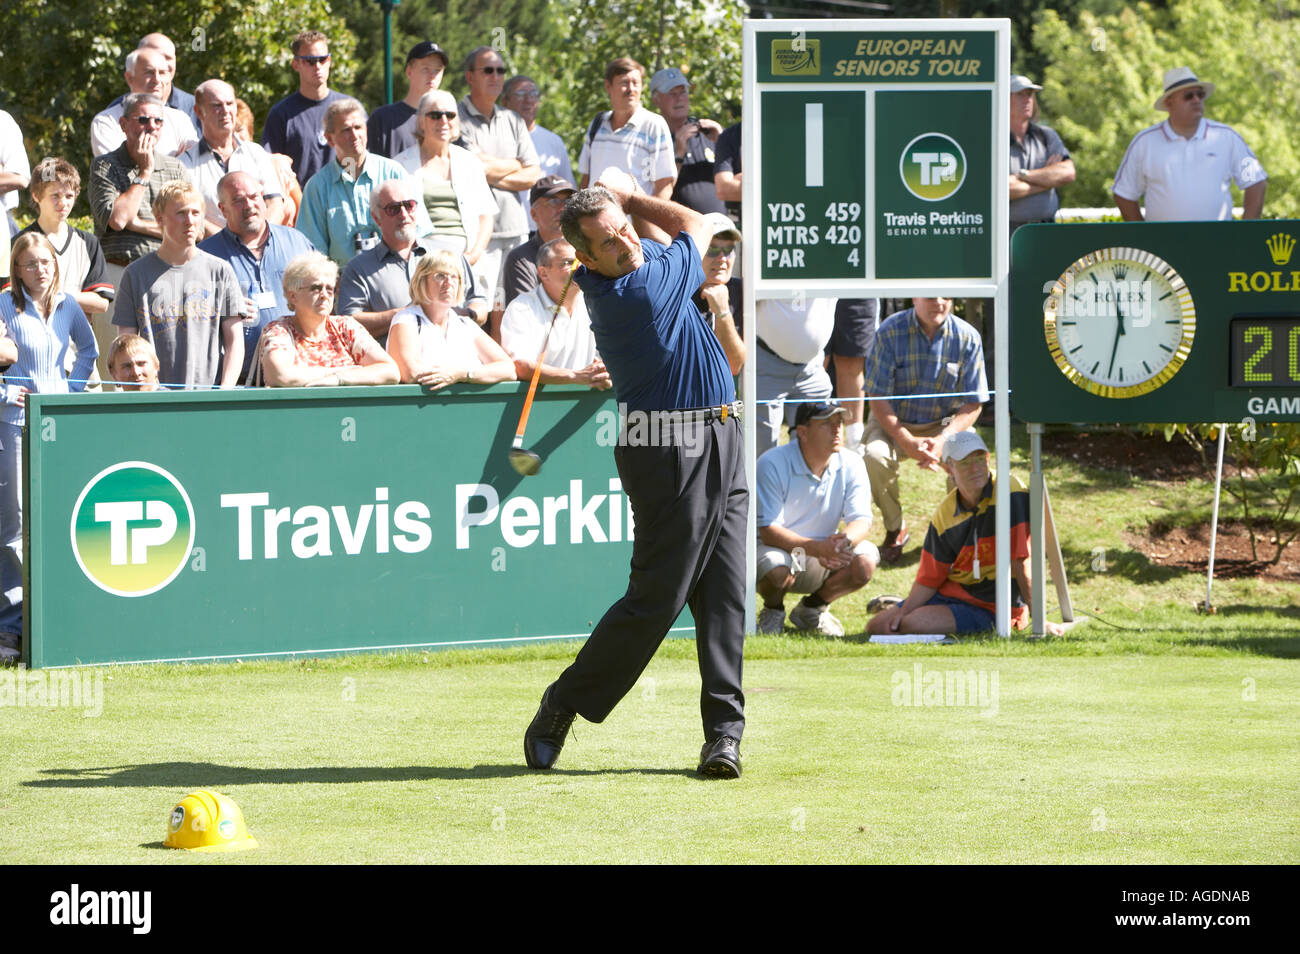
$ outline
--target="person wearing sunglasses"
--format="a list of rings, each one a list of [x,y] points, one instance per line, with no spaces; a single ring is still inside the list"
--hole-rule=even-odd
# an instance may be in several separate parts
[[[344,268],[338,292],[339,313],[356,318],[383,345],[395,315],[411,303],[410,289],[411,279],[419,262],[438,247],[434,238],[419,236],[416,224],[416,213],[420,205],[415,183],[407,179],[395,179],[380,184],[371,194],[371,216],[380,233],[380,241],[373,247],[354,257]],[[481,325],[487,320],[488,302],[474,282],[469,264],[462,253],[456,251],[455,256],[464,273],[458,287],[466,292],[453,303],[457,311]]]
[[[272,106],[265,118],[262,146],[269,152],[289,155],[298,181],[305,187],[312,176],[330,160],[331,150],[323,132],[324,113],[333,101],[343,98],[343,94],[329,88],[328,82],[331,64],[328,37],[319,31],[303,31],[296,36],[291,45],[292,55],[291,67],[299,76],[299,89]]]
[[[529,228],[519,191],[530,189],[541,177],[540,160],[525,122],[518,114],[497,104],[504,87],[506,68],[502,58],[492,47],[480,46],[466,57],[464,75],[469,91],[459,102],[460,128],[469,149],[478,155],[499,209],[494,219],[492,237],[475,266],[476,275],[486,288],[496,289],[504,256],[527,238]]]
[[[535,81],[527,75],[514,75],[503,85],[502,104],[507,108],[519,114],[526,124],[538,156],[543,179],[550,177],[558,177],[570,182],[575,181],[567,145],[559,135],[538,123],[537,118],[542,95]],[[530,233],[536,231],[538,226],[529,209],[525,210]],[[521,191],[520,200],[528,203],[529,196]],[[530,254],[530,262],[538,250],[534,248]],[[503,281],[506,268],[503,264]]]
[[[456,100],[451,92],[433,89],[421,98],[417,114],[416,144],[395,157],[417,184],[418,194],[432,223],[432,233],[439,246],[464,253],[473,266],[478,263],[493,235],[493,222],[499,206],[488,184],[483,165],[470,151],[455,143],[460,134],[459,117]]]
[[[184,165],[178,160],[159,151],[158,146],[164,108],[158,97],[148,93],[131,93],[123,99],[123,115],[118,122],[125,138],[120,146],[92,160],[88,178],[88,201],[106,264],[104,282],[119,288],[125,267],[162,247],[162,230],[153,213],[153,203],[164,187],[171,182],[188,180]],[[101,360],[117,332],[113,322],[115,304],[106,314],[93,316],[93,324]],[[113,390],[106,361],[100,360],[97,370],[106,390]]]
[[[742,337],[743,285],[740,279],[732,276],[740,253],[741,232],[724,213],[716,212],[704,216],[711,237],[709,243],[702,251],[702,264],[706,278],[695,294],[693,301],[706,321],[712,328],[727,358],[732,376],[740,374],[745,358],[745,349]]]
[[[1168,119],[1137,134],[1129,145],[1116,174],[1112,194],[1125,221],[1183,221],[1230,220],[1233,216],[1232,182],[1242,191],[1243,219],[1256,219],[1261,217],[1267,184],[1267,173],[1243,138],[1232,127],[1205,118],[1205,102],[1215,90],[1215,84],[1200,80],[1189,67],[1175,67],[1164,73],[1164,89],[1153,108],[1169,113]],[[1145,216],[1138,202],[1145,198]]]
[[[338,273],[337,265],[319,252],[310,252],[295,258],[286,269],[283,282],[285,296],[292,311],[290,315],[267,326],[261,337],[258,358],[252,375],[255,382],[260,378],[270,387],[298,387],[384,385],[398,383],[398,370],[396,364],[360,323],[351,317],[335,315],[332,310]]]
[[[199,135],[188,113],[165,105],[165,97],[170,95],[174,65],[169,65],[163,51],[147,47],[131,51],[125,59],[124,77],[130,93],[145,93],[157,96],[162,107],[161,117],[163,121],[158,130],[157,149],[168,156],[178,156],[199,140]],[[91,150],[94,157],[106,154],[119,147],[125,139],[119,121],[124,113],[125,97],[121,97],[95,116],[91,124]]]

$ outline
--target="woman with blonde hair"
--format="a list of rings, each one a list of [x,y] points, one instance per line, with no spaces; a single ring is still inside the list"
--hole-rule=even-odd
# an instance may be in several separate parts
[[[267,325],[260,339],[257,364],[252,371],[254,379],[260,377],[271,387],[307,387],[349,385],[381,385],[398,383],[398,371],[393,361],[359,322],[352,317],[331,315],[338,275],[338,265],[320,252],[308,252],[294,258],[284,270],[283,287],[292,314]]]
[[[411,278],[410,291],[413,304],[394,315],[386,347],[395,360],[403,382],[416,382],[435,390],[454,383],[493,383],[515,380],[514,363],[507,353],[470,318],[458,312],[455,307],[460,298],[463,280],[459,254],[440,249],[421,258]]]
[[[23,624],[22,533],[22,460],[26,394],[83,392],[98,353],[94,336],[84,312],[72,296],[60,290],[61,282],[57,253],[48,239],[38,232],[24,232],[12,244],[12,282],[9,290],[0,294],[0,363],[12,362],[5,372],[4,402],[0,407],[0,658],[15,658]],[[76,360],[70,376],[65,370],[69,348],[75,344]]]

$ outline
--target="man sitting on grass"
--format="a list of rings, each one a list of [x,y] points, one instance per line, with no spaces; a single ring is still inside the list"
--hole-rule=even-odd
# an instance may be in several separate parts
[[[942,447],[942,464],[955,485],[932,515],[915,581],[906,601],[871,618],[868,633],[957,634],[994,631],[996,618],[995,543],[996,512],[994,479],[988,467],[988,448],[974,430],[968,430],[949,435]],[[1029,621],[1031,587],[1029,565],[1029,498],[1023,483],[1013,477],[1010,491],[1011,573],[1011,619],[1015,629],[1023,629]],[[1047,622],[1048,635],[1059,636],[1065,631],[1060,624]]]
[[[809,594],[790,612],[790,623],[797,629],[836,637],[844,635],[844,626],[829,612],[828,603],[861,589],[869,581],[879,562],[878,549],[866,539],[871,525],[870,485],[862,458],[843,449],[843,422],[849,411],[835,404],[823,402],[800,404],[790,441],[763,454],[757,463],[759,549],[757,588],[765,603],[757,624],[758,633],[781,634],[785,623],[784,596],[789,592]]]

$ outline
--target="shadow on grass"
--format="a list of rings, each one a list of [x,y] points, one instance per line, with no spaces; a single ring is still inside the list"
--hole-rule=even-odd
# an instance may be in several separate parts
[[[1104,554],[1063,546],[1062,553],[1068,579],[1074,584],[1094,576],[1100,577],[1117,575],[1138,583],[1162,583],[1185,575],[1192,571],[1177,567],[1167,567],[1152,563],[1150,559],[1140,552],[1130,549],[1106,548]],[[1099,558],[1103,560],[1104,569],[1094,568],[1094,564]]]
[[[542,777],[569,776],[643,775],[699,777],[692,769],[636,768],[573,770],[557,769],[539,772],[522,765],[480,765],[469,767],[398,766],[279,768],[260,769],[209,763],[165,762],[159,763],[87,768],[45,769],[42,774],[47,777],[22,782],[22,786],[35,788],[166,787],[194,789],[205,787],[220,789],[232,786],[267,784],[353,784],[369,782],[399,782],[433,780],[457,781],[495,779],[525,776]]]

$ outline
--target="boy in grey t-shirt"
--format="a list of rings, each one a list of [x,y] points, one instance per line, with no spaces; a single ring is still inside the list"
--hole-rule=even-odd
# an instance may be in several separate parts
[[[169,183],[158,193],[152,209],[163,233],[161,249],[130,264],[122,276],[113,323],[141,335],[152,343],[159,357],[159,381],[166,387],[206,388],[218,383],[223,387],[234,386],[243,363],[244,296],[230,264],[197,248],[196,244],[203,232],[204,202],[201,194],[188,180]]]

